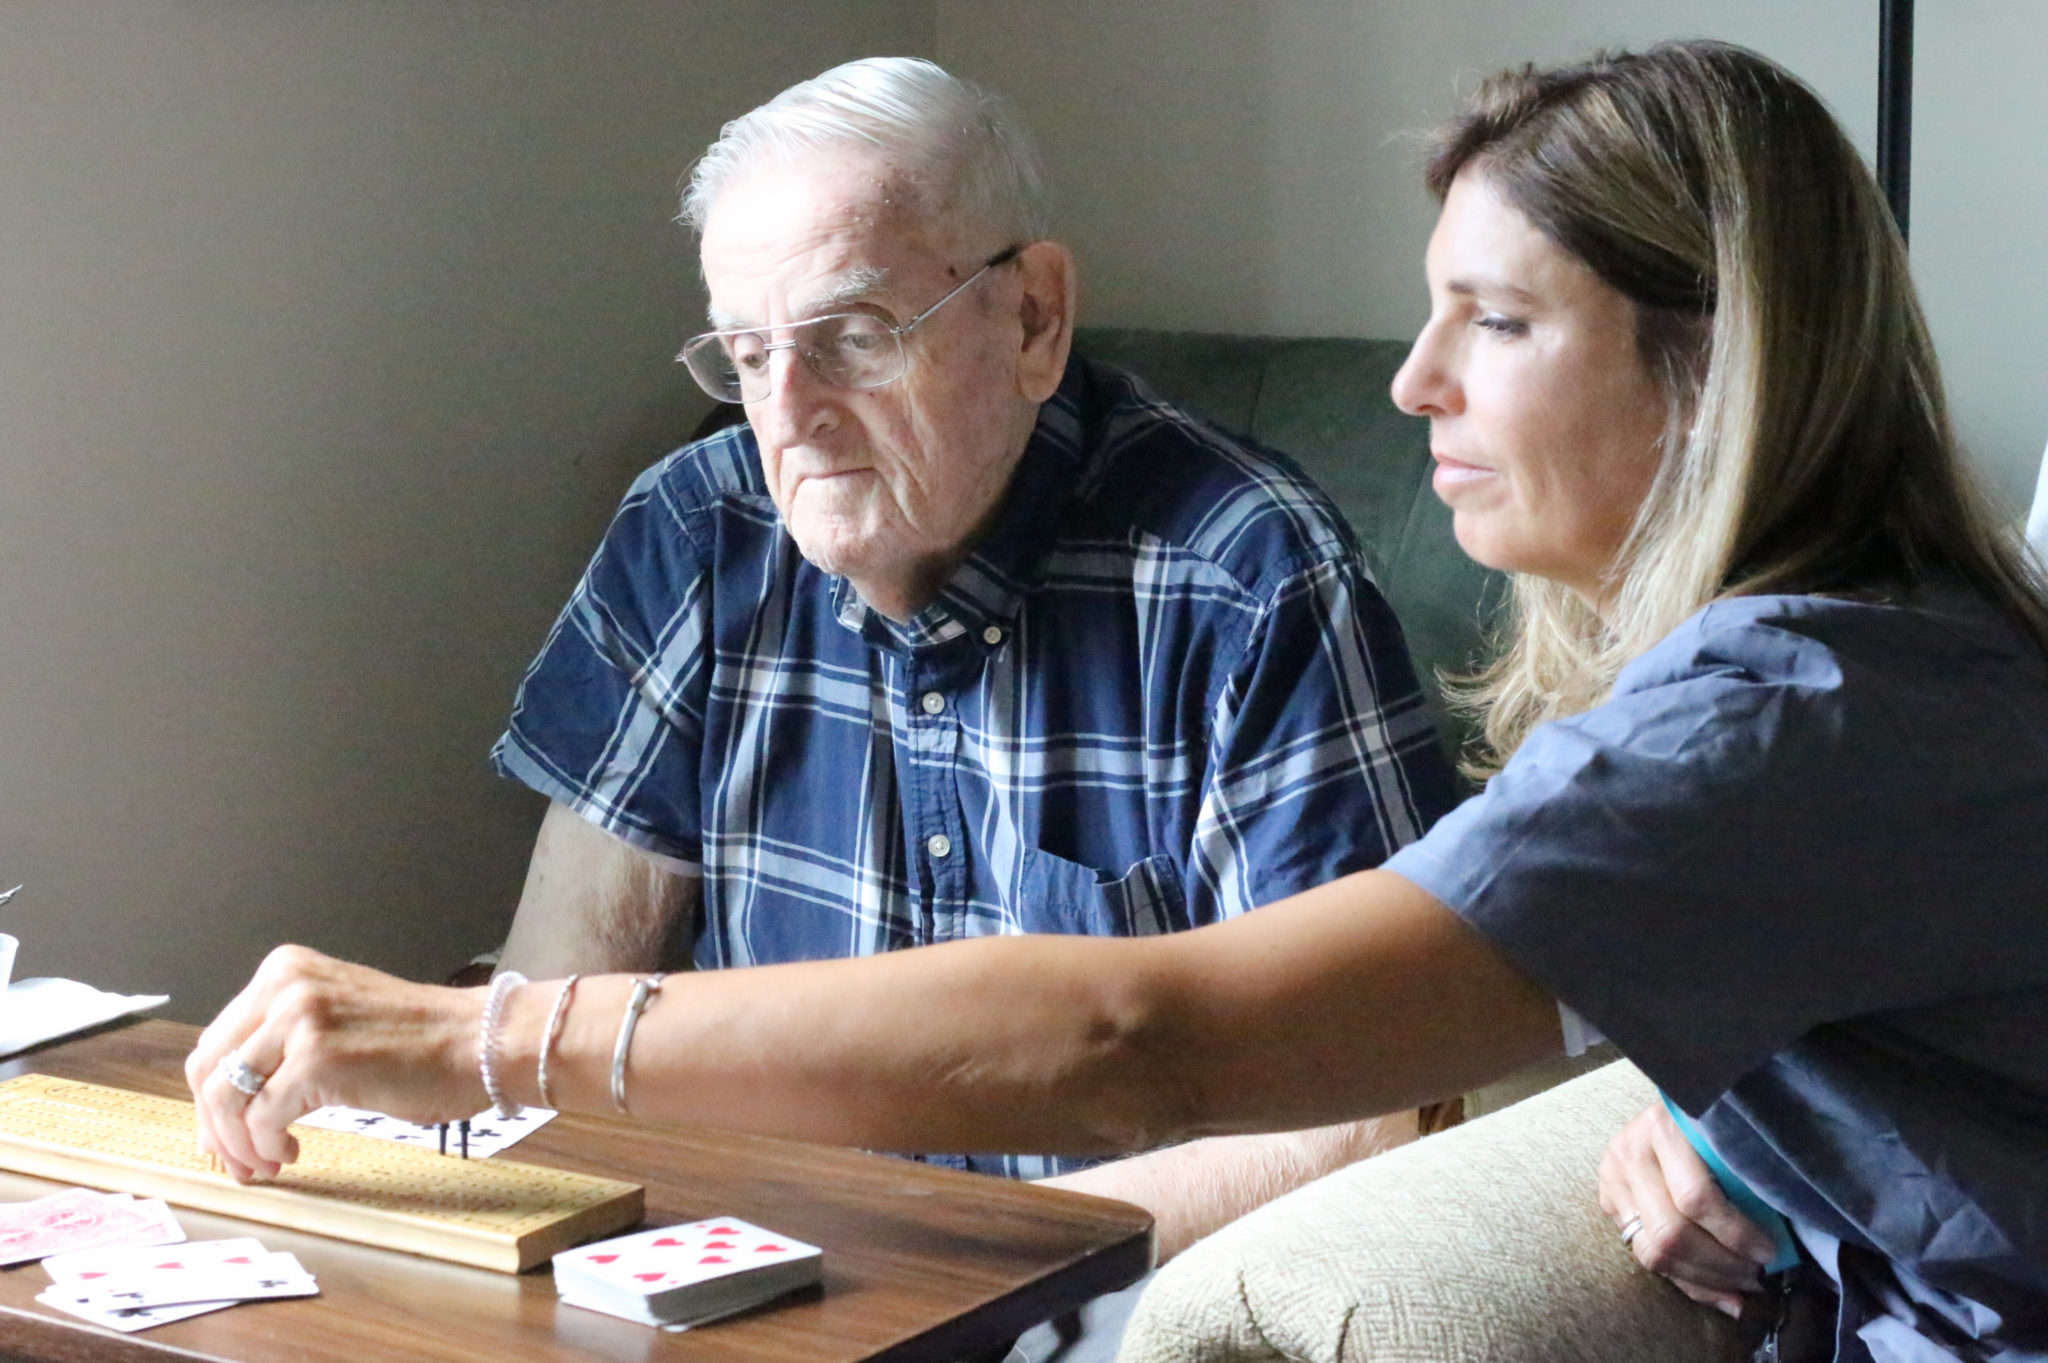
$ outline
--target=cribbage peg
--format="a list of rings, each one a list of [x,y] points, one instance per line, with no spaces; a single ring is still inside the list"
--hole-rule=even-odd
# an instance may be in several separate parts
[[[449,1124],[441,1121],[438,1125],[438,1153],[445,1157],[448,1152],[448,1130]]]
[[[470,1120],[462,1119],[458,1123],[460,1138],[461,1158],[465,1160],[469,1159],[469,1150]]]

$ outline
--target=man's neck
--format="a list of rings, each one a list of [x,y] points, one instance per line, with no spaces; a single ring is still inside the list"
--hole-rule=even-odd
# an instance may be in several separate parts
[[[961,543],[946,553],[915,560],[897,572],[870,576],[845,575],[866,605],[900,625],[908,622],[935,600],[954,573],[994,527],[1002,513],[1022,459],[1022,450],[1011,466],[1001,489]]]
[[[945,558],[918,564],[910,572],[879,577],[860,577],[849,575],[847,580],[866,605],[898,624],[905,624],[935,600],[949,578],[971,549],[970,545]]]

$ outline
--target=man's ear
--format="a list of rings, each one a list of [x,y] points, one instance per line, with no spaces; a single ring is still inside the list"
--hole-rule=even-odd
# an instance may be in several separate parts
[[[1017,374],[1020,396],[1035,404],[1045,402],[1057,390],[1069,357],[1077,298],[1076,268],[1072,251],[1059,243],[1041,240],[1027,245],[1015,262],[1021,283],[1019,306],[1022,337]]]

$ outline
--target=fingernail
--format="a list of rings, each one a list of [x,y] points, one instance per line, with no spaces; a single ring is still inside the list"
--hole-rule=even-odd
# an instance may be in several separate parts
[[[1741,1316],[1741,1305],[1739,1300],[1725,1298],[1714,1302],[1715,1308],[1732,1319],[1739,1321]]]

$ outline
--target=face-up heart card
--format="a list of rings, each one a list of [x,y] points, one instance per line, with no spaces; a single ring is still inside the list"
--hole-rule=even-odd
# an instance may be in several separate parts
[[[291,1253],[270,1253],[253,1237],[152,1248],[136,1247],[85,1251],[46,1259],[43,1264],[55,1281],[37,1301],[113,1330],[132,1332],[256,1299],[317,1295],[317,1283]]]
[[[251,1263],[269,1252],[252,1236],[231,1239],[182,1243],[169,1251],[162,1247],[124,1247],[81,1251],[47,1257],[41,1265],[55,1282],[90,1281],[152,1269],[169,1270],[226,1263]]]
[[[820,1279],[822,1250],[736,1218],[721,1218],[639,1232],[566,1251],[553,1259],[558,1291],[567,1302],[655,1324],[703,1319],[741,1309]]]
[[[611,1289],[643,1296],[710,1279],[732,1276],[822,1254],[818,1248],[737,1219],[727,1218],[640,1232],[567,1251],[555,1257],[555,1272]]]
[[[148,1267],[100,1279],[75,1279],[45,1294],[60,1296],[65,1303],[105,1311],[223,1301],[241,1301],[317,1295],[317,1284],[290,1253],[262,1253],[243,1263],[187,1264]]]

